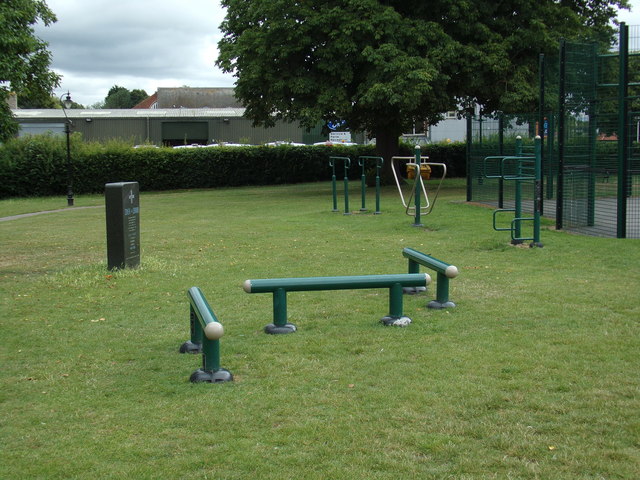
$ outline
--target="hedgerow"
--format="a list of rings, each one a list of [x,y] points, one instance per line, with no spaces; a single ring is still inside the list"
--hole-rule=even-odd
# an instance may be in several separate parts
[[[287,184],[328,180],[332,175],[328,164],[329,156],[350,157],[354,163],[348,174],[352,178],[359,178],[361,172],[355,161],[358,156],[375,155],[375,146],[326,146],[302,147],[285,145],[277,146],[218,147],[183,149],[161,148],[133,148],[126,142],[114,141],[105,143],[83,142],[78,133],[71,137],[71,168],[74,193],[103,193],[106,182],[137,181],[142,191],[156,191],[174,189],[207,188],[252,185]],[[20,137],[0,146],[0,198],[34,196],[61,195],[66,192],[67,178],[67,154],[65,138],[49,135]],[[422,152],[433,161],[448,163],[449,176],[465,176],[465,147],[463,143],[427,145]],[[401,155],[412,155],[413,147],[402,144]]]

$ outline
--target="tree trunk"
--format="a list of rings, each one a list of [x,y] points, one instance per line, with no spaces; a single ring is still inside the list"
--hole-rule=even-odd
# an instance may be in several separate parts
[[[394,131],[387,129],[380,129],[376,134],[376,151],[377,155],[383,157],[384,163],[381,175],[381,180],[382,184],[386,185],[395,183],[392,171],[391,158],[399,155],[399,138],[400,134]]]

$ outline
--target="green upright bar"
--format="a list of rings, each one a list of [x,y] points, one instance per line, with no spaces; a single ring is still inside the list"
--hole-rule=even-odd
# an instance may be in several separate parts
[[[365,213],[366,209],[366,182],[365,163],[366,163],[364,158],[359,158],[359,164],[361,167],[361,207],[360,211]]]
[[[514,235],[515,239],[512,240],[512,244],[518,244],[523,242],[519,240],[522,236],[521,231],[521,225],[522,211],[522,182],[520,179],[523,175],[521,162],[516,162],[517,168],[515,184],[515,203],[514,208],[515,212]],[[523,152],[522,138],[519,135],[516,139],[516,156],[522,156]]]
[[[203,334],[202,327],[199,320],[196,315],[196,313],[192,305],[190,303],[190,322],[191,338],[191,342],[195,344],[202,344]]]
[[[416,144],[415,149],[415,192],[415,202],[414,200],[415,208],[415,213],[414,222],[413,226],[419,227],[424,225],[421,224],[421,184],[422,180],[420,167],[421,161],[421,155],[420,146]]]
[[[385,159],[381,158],[376,161],[376,176],[375,180],[376,196],[376,209],[374,214],[381,214],[380,205],[380,171],[382,167],[384,160]]]
[[[543,148],[541,136],[537,135],[535,139],[535,166],[534,207],[534,235],[533,242],[530,246],[535,247],[533,246],[541,247],[543,246],[540,240],[540,219],[542,211],[543,194],[542,189],[543,180],[542,177],[542,152]]]
[[[403,317],[403,287],[401,283],[396,283],[391,286],[389,290],[389,317]]]
[[[350,215],[349,203],[348,192],[348,170],[350,166],[350,159],[348,159],[349,161],[345,160],[344,169],[344,215]]]
[[[331,156],[329,164],[332,169],[332,189],[333,207],[332,211],[334,212],[338,212],[337,203],[337,189],[335,165],[335,161]]]
[[[618,144],[618,166],[617,175],[618,179],[617,198],[617,238],[626,238],[626,229],[628,184],[627,172],[628,168],[628,155],[627,146],[629,129],[627,124],[628,110],[628,103],[627,99],[628,93],[628,26],[624,23],[620,23],[619,60],[618,99],[618,129],[619,133]]]
[[[281,327],[285,326],[287,322],[287,303],[286,290],[282,288],[278,288],[273,291],[273,303],[274,325]]]
[[[444,273],[438,272],[437,274],[436,297],[436,301],[442,304],[446,304],[449,300],[449,279]]]

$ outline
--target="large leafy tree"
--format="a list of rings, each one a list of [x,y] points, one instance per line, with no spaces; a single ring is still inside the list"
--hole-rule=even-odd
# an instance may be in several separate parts
[[[8,106],[7,101],[10,91],[32,99],[48,99],[52,91],[59,83],[61,77],[49,70],[51,55],[47,48],[47,43],[36,37],[32,26],[41,21],[46,27],[57,20],[55,16],[43,0],[1,0],[0,5],[0,141],[5,141],[16,134],[18,127]]]
[[[321,122],[344,121],[352,130],[364,130],[376,137],[379,152],[386,157],[395,152],[399,135],[416,119],[437,122],[443,112],[476,102],[488,110],[532,110],[536,103],[537,62],[539,53],[556,53],[560,37],[579,38],[594,35],[608,41],[614,32],[608,21],[615,16],[617,8],[627,6],[625,0],[245,0],[221,0],[227,11],[221,29],[224,35],[219,44],[218,66],[236,76],[236,95],[246,107],[246,114],[257,125],[272,126],[276,120],[299,121],[302,126],[311,127]]]

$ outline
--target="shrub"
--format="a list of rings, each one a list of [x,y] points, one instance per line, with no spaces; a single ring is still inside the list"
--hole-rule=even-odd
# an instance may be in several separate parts
[[[217,147],[186,149],[154,148],[132,149],[129,143],[114,141],[105,143],[83,142],[77,133],[72,135],[71,148],[73,187],[75,193],[101,193],[106,183],[124,181],[138,181],[142,190],[158,190],[294,183],[328,180],[330,176],[329,156],[347,156],[353,160],[362,155],[375,156],[375,146],[328,146],[301,147],[285,145],[274,147],[261,146],[243,147]],[[0,147],[0,197],[60,195],[66,193],[67,175],[66,138],[58,136],[38,135],[15,139]],[[423,151],[431,160],[447,163],[450,176],[464,176],[465,156],[464,143],[427,145]],[[358,179],[362,171],[356,165],[349,170],[349,178]],[[413,155],[413,146],[401,145],[402,156]]]

